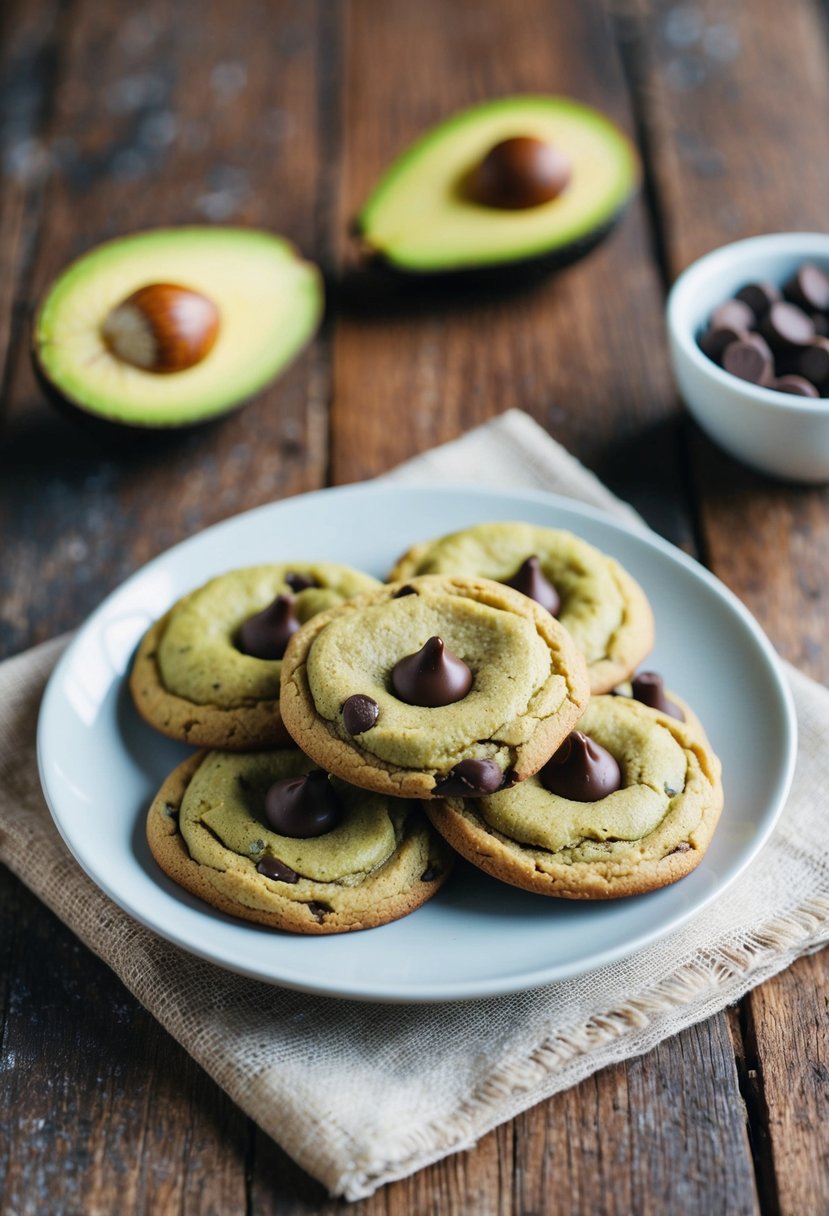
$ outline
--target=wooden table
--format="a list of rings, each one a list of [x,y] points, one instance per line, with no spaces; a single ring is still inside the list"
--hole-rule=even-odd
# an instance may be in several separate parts
[[[689,261],[718,244],[763,230],[825,228],[829,195],[829,58],[825,15],[816,0],[709,0],[696,4],[546,0],[355,0],[338,4],[295,0],[147,0],[146,4],[7,0],[0,14],[0,62],[6,99],[0,124],[5,175],[0,196],[0,364],[5,412],[0,449],[0,644],[7,655],[76,625],[132,570],[182,537],[248,507],[327,484],[364,479],[513,405],[523,408],[641,510],[664,535],[702,558],[757,616],[782,654],[819,679],[829,679],[829,500],[825,491],[772,484],[717,452],[684,417],[668,372],[662,315],[666,287]],[[462,1153],[355,1206],[357,1214],[700,1213],[824,1213],[829,1211],[828,957],[805,959],[728,1011],[530,1111]],[[14,879],[2,877],[0,1207],[13,1213],[331,1213],[339,1207],[252,1125],[91,954]],[[30,312],[40,290],[68,260],[103,239],[147,226],[223,221],[280,230],[323,265],[331,282],[329,318],[310,350],[252,406],[212,427],[113,452],[48,411],[32,378],[27,351]],[[645,187],[621,228],[588,259],[522,294],[374,293],[356,271],[347,222],[390,158],[429,124],[478,99],[524,91],[571,93],[602,108],[635,137],[645,162]]]

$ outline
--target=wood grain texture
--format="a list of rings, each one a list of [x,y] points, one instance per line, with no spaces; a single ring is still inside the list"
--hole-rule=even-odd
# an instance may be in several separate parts
[[[806,0],[781,6],[770,0],[724,5],[709,1],[684,10],[662,3],[623,5],[640,85],[639,104],[648,135],[664,252],[670,278],[702,253],[720,243],[769,230],[825,230],[825,199],[829,190],[829,127],[824,121],[802,123],[802,113],[825,115],[829,109],[829,62],[825,11]],[[827,490],[787,486],[746,470],[693,429],[689,462],[699,503],[702,539],[707,563],[749,606],[782,654],[819,680],[829,680],[826,620],[829,607],[829,498]],[[765,1212],[796,1213],[826,1211],[829,1150],[826,997],[826,955],[799,963],[746,998],[740,1015],[744,1080]]]
[[[4,416],[11,355],[25,323],[17,304],[19,286],[30,265],[41,212],[46,156],[40,137],[54,96],[57,50],[63,30],[63,6],[56,0],[39,0],[35,4],[11,0],[0,12],[0,96],[4,99],[0,115],[0,173],[3,179],[0,194],[0,425]]]
[[[753,1214],[757,1206],[745,1125],[734,1116],[740,1105],[735,1101],[736,1077],[732,1044],[724,1017],[687,1030],[644,1056],[605,1071],[545,1104],[543,1120],[532,1110],[516,1120],[515,1212],[543,1212],[550,1210],[620,1216],[634,1212],[647,1216],[662,1216],[663,1212]],[[559,1207],[545,1207],[551,1194],[560,1196]]]
[[[8,916],[7,959],[0,1093],[3,1132],[0,1141],[0,1208],[25,1216],[46,1212],[101,1214],[115,1212],[244,1212],[248,1120],[136,1002],[106,966],[92,956],[23,886],[4,874],[4,919]]]
[[[829,1103],[829,957],[824,953],[801,959],[772,982],[752,991],[747,1004],[745,1040],[766,1114],[767,1126],[765,1171],[773,1181],[777,1210],[785,1216],[829,1212],[829,1134],[826,1108]]]

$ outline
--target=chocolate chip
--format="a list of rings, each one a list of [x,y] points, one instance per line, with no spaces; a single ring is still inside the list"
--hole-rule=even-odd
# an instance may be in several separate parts
[[[430,865],[421,875],[421,882],[432,882],[444,872],[441,867],[437,865]]]
[[[370,697],[363,694],[354,694],[347,699],[342,706],[343,723],[350,736],[360,734],[374,726],[379,716],[379,705]]]
[[[631,682],[633,698],[639,702],[682,721],[686,720],[682,710],[665,696],[663,679],[658,673],[650,671],[644,671],[635,676]]]
[[[722,356],[722,367],[733,375],[752,383],[763,386],[769,385],[773,377],[774,368],[772,360],[768,357],[752,342],[739,340],[726,347]]]
[[[761,324],[762,333],[774,350],[778,350],[791,346],[807,346],[815,336],[814,324],[809,316],[797,306],[785,301],[780,301],[773,304]]]
[[[684,853],[690,850],[691,846],[689,842],[683,841],[678,844],[672,851],[670,855],[678,853]]]
[[[391,674],[391,682],[394,693],[401,700],[412,705],[432,708],[452,704],[462,699],[468,694],[473,682],[472,672],[465,662],[447,650],[441,637],[432,636],[419,651],[396,662]]]
[[[495,761],[487,759],[464,759],[453,767],[450,772],[436,782],[435,793],[441,796],[451,797],[484,796],[495,792],[503,787],[504,775]]]
[[[752,330],[756,323],[756,318],[752,309],[744,301],[732,299],[721,304],[711,315],[709,323],[709,329],[727,328],[742,331]]]
[[[524,136],[518,136],[503,140],[492,147],[474,171],[470,180],[471,194],[476,201],[488,207],[510,210],[523,210],[541,205],[559,196],[569,183],[572,172],[572,161],[563,151],[540,139]]]
[[[408,584],[406,584],[397,591],[394,594],[392,598],[395,599],[400,598],[414,594],[418,594],[415,588]]]
[[[539,558],[534,555],[526,559],[512,578],[504,581],[504,585],[511,587],[537,602],[554,617],[558,615],[561,605],[560,597],[556,589],[541,571]]]
[[[753,346],[767,358],[773,361],[773,354],[771,349],[764,337],[759,333],[752,331],[745,334],[742,340],[748,344]]]
[[[542,785],[550,792],[573,801],[595,802],[621,788],[622,781],[620,768],[614,756],[596,741],[580,731],[573,731],[558,750],[540,771],[539,776]]]
[[[799,381],[789,381],[789,377],[800,377],[816,387],[819,396],[829,394],[829,275],[812,263],[804,263],[784,286],[785,300],[775,285],[765,282],[749,283],[712,313],[708,330],[697,339],[701,351],[731,374],[748,382],[801,396],[814,397],[813,393]]]
[[[770,387],[777,391],[793,395],[817,399],[820,395],[817,388],[808,380],[795,374],[791,374],[775,379]]]
[[[295,594],[307,589],[320,587],[320,584],[313,576],[301,573],[291,572],[285,575],[285,582]]]
[[[768,312],[772,305],[781,300],[781,292],[776,286],[768,282],[758,282],[749,284],[739,290],[735,295],[736,300],[745,304],[749,307],[755,319],[760,321]]]
[[[320,836],[336,828],[343,819],[344,809],[325,772],[317,769],[306,775],[278,781],[269,788],[265,796],[264,812],[267,822],[277,834],[294,838],[308,838]]]
[[[749,331],[739,329],[732,326],[722,326],[709,329],[699,340],[700,350],[716,363],[721,364],[723,354],[727,346],[736,341],[745,341],[749,336]]]
[[[301,627],[295,615],[293,597],[279,595],[268,607],[244,621],[238,631],[236,638],[236,647],[244,654],[264,660],[274,660],[282,658],[291,636]]]
[[[822,337],[815,337],[811,343],[797,352],[796,363],[796,373],[812,383],[819,389],[829,387],[829,340]]]
[[[290,884],[298,883],[299,876],[295,871],[277,858],[266,855],[256,866],[257,872],[274,881],[278,881]]]
[[[819,313],[829,311],[829,276],[813,263],[804,263],[784,286],[783,293],[787,299],[805,310]]]
[[[311,914],[319,923],[323,923],[325,916],[334,910],[331,905],[318,901],[309,901],[306,906]]]

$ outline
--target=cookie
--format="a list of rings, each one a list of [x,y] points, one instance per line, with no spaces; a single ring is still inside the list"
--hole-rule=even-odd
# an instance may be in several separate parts
[[[278,707],[282,653],[290,635],[312,616],[378,584],[375,578],[333,563],[317,562],[254,566],[232,571],[217,577],[178,601],[146,634],[137,651],[130,677],[130,689],[139,713],[151,726],[172,738],[202,747],[244,751],[276,746],[291,741],[281,724]]]
[[[548,612],[522,594],[490,580],[433,576],[381,587],[318,616],[292,637],[284,657],[280,707],[284,724],[299,746],[324,768],[351,783],[394,796],[427,798],[455,792],[467,795],[488,792],[531,775],[545,762],[577,721],[590,697],[584,661],[566,630]]]
[[[587,660],[591,692],[604,694],[629,677],[653,646],[654,626],[652,610],[642,589],[617,561],[572,533],[519,522],[485,523],[415,546],[402,556],[388,576],[390,582],[425,574],[449,574],[485,577],[517,587],[551,611],[569,631]]]
[[[697,728],[625,697],[601,696],[593,699],[574,733],[540,773],[518,787],[475,800],[447,799],[423,804],[434,826],[458,853],[497,879],[544,895],[574,899],[608,899],[651,891],[683,878],[701,861],[715,830],[723,804],[720,763]]]
[[[165,780],[148,813],[147,838],[154,858],[168,877],[221,912],[278,929],[307,934],[331,934],[373,927],[400,918],[424,903],[440,888],[451,870],[452,853],[431,827],[416,802],[386,799],[331,779],[296,748],[246,754],[199,752],[187,759]]]

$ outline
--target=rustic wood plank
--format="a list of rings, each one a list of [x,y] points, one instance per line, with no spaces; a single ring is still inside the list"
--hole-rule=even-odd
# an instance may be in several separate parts
[[[96,959],[20,883],[4,873],[14,917],[8,939],[9,962],[0,1076],[0,1108],[4,1109],[0,1182],[3,1211],[36,1212],[243,1212],[245,1207],[245,1162],[250,1124],[240,1111],[132,997],[105,964]]]
[[[663,347],[659,275],[649,255],[649,239],[641,200],[607,242],[585,261],[518,291],[385,281],[358,269],[354,243],[343,243],[344,278],[336,333],[333,472],[337,482],[368,477],[513,405],[529,411],[559,439],[654,516],[666,502],[678,505],[676,450],[668,440],[654,447],[646,441],[676,414]],[[380,7],[355,2],[347,9],[348,58],[344,101],[346,172],[339,211],[342,233],[391,159],[430,125],[462,107],[494,96],[533,91],[571,94],[598,106],[630,130],[624,83],[610,31],[599,5],[551,5],[532,0],[471,6],[411,5],[395,0]],[[689,544],[691,527],[681,510],[658,519],[675,540]]]
[[[99,241],[122,232],[174,223],[224,222],[267,227],[284,233],[306,251],[314,250],[323,216],[317,171],[321,157],[317,79],[320,51],[315,9],[294,0],[273,4],[255,0],[239,6],[188,3],[173,10],[156,0],[137,11],[133,5],[76,4],[48,146],[52,168],[46,199],[46,220],[34,272],[19,306],[28,312],[49,280],[73,257]],[[7,537],[0,580],[0,598],[7,605],[1,639],[7,652],[50,635],[57,626],[76,623],[125,575],[154,554],[215,520],[272,499],[318,486],[325,476],[328,351],[325,335],[246,410],[196,431],[110,449],[53,413],[34,384],[24,341],[14,350],[0,469],[4,489],[0,521]],[[38,496],[30,493],[34,475],[43,488]]]
[[[7,379],[10,354],[23,319],[15,306],[23,276],[29,265],[40,218],[45,157],[40,137],[53,92],[58,48],[64,28],[60,0],[38,0],[34,3],[9,0],[0,13],[0,95],[4,99],[0,117],[0,272],[0,422],[3,416],[3,390]]]
[[[324,48],[316,9],[295,0],[230,6],[213,4],[74,4],[48,131],[41,131],[50,171],[43,193],[44,222],[33,273],[15,299],[15,314],[25,319],[42,287],[73,255],[114,233],[170,223],[230,222],[274,228],[312,253],[326,216],[320,187],[319,66]],[[14,1114],[2,1155],[8,1211],[244,1212],[247,1205],[246,1165],[252,1129],[243,1115],[96,960],[7,874],[1,885],[26,910],[15,923],[4,1007],[4,1057],[18,1062],[0,1078],[0,1103]],[[48,410],[30,376],[24,327],[12,350],[0,460],[0,529],[4,538],[0,588],[0,649],[8,652],[76,624],[124,575],[162,548],[211,522],[249,506],[320,484],[325,474],[328,343],[324,334],[287,374],[244,412],[201,431],[123,447],[101,446]],[[4,202],[5,236],[15,227]]]
[[[829,957],[825,952],[802,959],[772,982],[755,990],[746,1004],[746,1044],[764,1111],[769,1153],[765,1166],[776,1186],[777,1211],[786,1216],[829,1211],[829,1131],[826,1117],[829,1083]]]
[[[825,200],[829,186],[829,130],[824,122],[801,122],[801,114],[825,114],[829,105],[829,73],[825,13],[807,0],[781,6],[767,0],[725,6],[708,1],[680,11],[656,5],[623,5],[641,80],[641,105],[650,140],[655,189],[664,217],[663,244],[670,276],[719,243],[765,231],[825,229]],[[829,680],[825,624],[829,602],[829,523],[827,490],[785,486],[742,468],[697,432],[691,431],[691,460],[699,496],[704,545],[709,565],[750,607],[783,655],[820,680]],[[742,1005],[737,1032],[759,1182],[764,1192],[764,1211],[791,1213],[826,1210],[829,1143],[825,1113],[829,1084],[826,1066],[826,957],[804,960],[750,995]]]
[[[545,1103],[541,1119],[531,1110],[516,1121],[516,1141],[524,1144],[514,1179],[516,1212],[542,1212],[555,1194],[555,1212],[600,1212],[605,1216],[661,1216],[665,1212],[700,1213],[755,1213],[757,1208],[748,1141],[735,1094],[737,1083],[732,1046],[724,1016],[689,1029],[643,1056],[610,1069]]]

